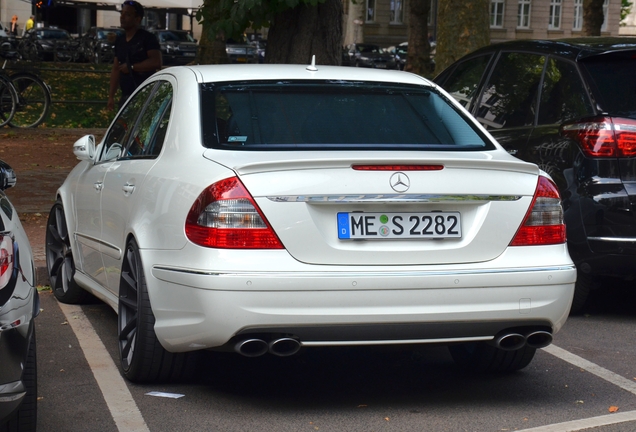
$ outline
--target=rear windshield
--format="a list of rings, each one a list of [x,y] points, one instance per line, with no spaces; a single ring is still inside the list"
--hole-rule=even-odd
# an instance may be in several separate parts
[[[585,59],[581,63],[590,76],[596,99],[602,110],[613,116],[636,118],[636,51],[625,51],[599,55]]]
[[[480,150],[491,150],[495,147],[450,104],[445,97],[428,87],[377,83],[311,81],[245,82],[201,84],[201,112],[204,141],[207,147],[253,150],[320,149],[355,149]]]

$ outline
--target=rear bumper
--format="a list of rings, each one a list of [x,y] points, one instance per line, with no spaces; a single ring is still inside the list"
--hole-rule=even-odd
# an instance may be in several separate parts
[[[518,326],[543,326],[556,333],[564,323],[569,312],[577,270],[571,263],[542,267],[424,271],[276,272],[210,272],[164,265],[155,265],[145,273],[155,319],[155,331],[162,345],[170,351],[188,351],[222,346],[237,335],[264,332],[293,333],[306,345],[343,345],[411,343],[444,343],[492,339],[499,331]],[[153,262],[151,251],[142,251],[142,262]]]

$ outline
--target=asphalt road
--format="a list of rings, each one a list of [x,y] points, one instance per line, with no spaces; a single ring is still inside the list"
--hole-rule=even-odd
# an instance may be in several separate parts
[[[204,354],[192,382],[155,385],[128,384],[120,375],[117,357],[117,325],[115,312],[100,302],[79,307],[59,305],[50,292],[41,292],[42,312],[37,319],[39,383],[38,431],[407,431],[503,431],[530,430],[536,432],[587,430],[598,432],[636,432],[636,290],[609,289],[594,295],[587,314],[570,318],[551,346],[538,352],[529,367],[514,374],[498,376],[471,374],[456,367],[444,347],[312,349],[290,358],[279,358],[268,355],[253,359],[231,354]],[[149,392],[162,392],[175,397],[153,396]]]

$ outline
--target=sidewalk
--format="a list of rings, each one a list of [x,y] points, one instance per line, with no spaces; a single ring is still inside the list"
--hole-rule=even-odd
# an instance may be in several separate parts
[[[33,251],[36,268],[36,281],[38,285],[46,285],[50,284],[46,268],[45,242],[47,217],[56,197],[56,192],[70,171],[78,162],[72,152],[72,144],[83,135],[92,134],[99,140],[105,134],[105,129],[54,129],[50,128],[20,129],[1,128],[0,133],[0,159],[10,164],[17,175],[16,186],[5,191],[16,209],[28,237]]]

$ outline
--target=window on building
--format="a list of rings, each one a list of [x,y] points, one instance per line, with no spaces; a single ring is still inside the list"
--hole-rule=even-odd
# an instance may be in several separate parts
[[[583,22],[583,0],[574,0],[574,13],[573,26],[573,30],[578,31],[582,30]]]
[[[601,31],[607,31],[608,23],[607,24],[608,19],[609,1],[610,0],[604,0],[603,7],[603,11],[604,19],[603,23],[601,27]]]
[[[561,8],[562,0],[551,0],[550,3],[549,19],[548,28],[550,30],[560,29],[561,21]]]
[[[371,22],[375,21],[375,0],[366,0],[366,22]]]
[[[394,24],[401,24],[404,22],[403,15],[403,0],[390,0],[390,22]]]
[[[530,28],[530,18],[531,0],[519,0],[518,5],[518,19],[517,28]]]
[[[503,28],[504,6],[504,0],[491,0],[490,21],[490,28]]]

